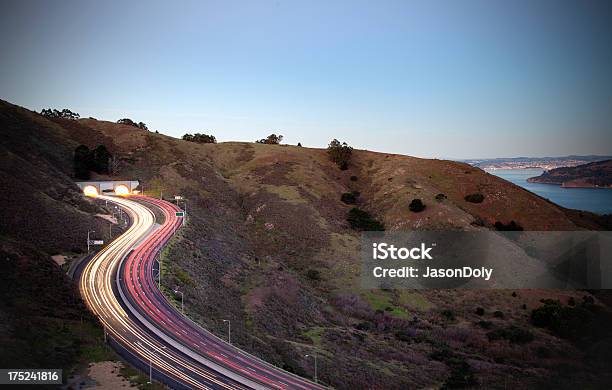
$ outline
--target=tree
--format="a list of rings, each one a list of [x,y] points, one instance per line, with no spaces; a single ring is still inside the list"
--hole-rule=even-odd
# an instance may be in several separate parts
[[[128,118],[123,118],[117,121],[118,125],[119,124],[127,125],[135,127],[139,127],[137,123],[136,123],[132,120]]]
[[[139,122],[137,126],[139,128],[143,130],[147,130],[148,132],[148,128],[145,123],[141,122]]]
[[[337,139],[333,139],[329,144],[327,150],[328,155],[331,161],[338,165],[341,170],[345,170],[348,169],[348,165],[352,154],[353,148],[345,142],[341,143]]]
[[[186,141],[194,142],[199,143],[215,143],[217,142],[215,136],[212,135],[196,133],[192,135],[188,133],[183,136],[182,139]]]
[[[53,119],[62,119],[75,120],[80,118],[80,115],[68,109],[64,109],[60,111],[56,109],[51,110],[53,109],[47,108],[49,109],[44,109],[41,111],[41,115],[48,118]]]
[[[98,173],[109,173],[109,164],[112,158],[111,154],[104,145],[100,145],[94,149],[92,153],[92,170]]]
[[[266,138],[255,141],[256,143],[267,144],[276,145],[280,144],[283,138],[283,135],[277,135],[273,133]]]
[[[74,158],[74,166],[75,178],[83,180],[89,180],[91,171],[104,174],[111,173],[115,173],[118,165],[112,154],[107,149],[104,145],[100,145],[91,151],[86,145],[80,145],[75,149]]]
[[[79,145],[75,150],[74,155],[74,168],[75,178],[83,180],[87,180],[90,179],[91,152],[87,146],[83,145]]]

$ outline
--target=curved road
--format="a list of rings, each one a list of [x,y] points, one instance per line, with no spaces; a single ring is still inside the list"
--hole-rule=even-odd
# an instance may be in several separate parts
[[[155,279],[154,268],[156,257],[182,223],[182,218],[174,216],[178,207],[165,201],[141,196],[133,197],[141,202],[135,202],[125,198],[100,196],[99,198],[116,203],[128,213],[132,224],[127,231],[99,252],[87,265],[81,274],[80,287],[84,299],[89,307],[100,319],[106,331],[123,350],[140,362],[139,367],[152,366],[157,378],[173,387],[224,389],[250,388],[255,389],[323,389],[320,385],[282,370],[223,341],[182,315],[162,294]],[[165,215],[162,225],[157,225],[151,207],[157,207]]]

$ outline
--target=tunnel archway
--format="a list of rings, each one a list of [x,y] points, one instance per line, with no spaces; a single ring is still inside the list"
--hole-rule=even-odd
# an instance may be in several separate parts
[[[95,186],[91,185],[88,185],[84,187],[83,192],[85,196],[95,197],[99,195],[98,190]]]
[[[126,196],[130,194],[130,190],[129,189],[126,185],[122,184],[116,186],[114,191],[116,195],[121,196]]]

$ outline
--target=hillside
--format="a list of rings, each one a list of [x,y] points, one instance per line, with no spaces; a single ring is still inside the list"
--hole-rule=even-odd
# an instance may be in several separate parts
[[[85,256],[87,230],[108,231],[108,223],[94,216],[105,211],[83,197],[71,178],[73,149],[78,145],[62,127],[22,108],[0,101],[0,134],[2,141],[0,148],[0,258],[1,263],[0,276],[0,367],[62,367],[68,374],[80,364],[109,355],[103,348],[101,331],[81,300],[77,289],[65,274],[68,264]],[[55,255],[63,255],[67,263],[61,267],[51,259]]]
[[[68,224],[85,230],[92,218],[87,209],[95,206],[83,200],[70,185],[72,151],[79,143],[92,147],[102,143],[120,159],[120,177],[140,179],[147,195],[183,195],[188,201],[188,223],[164,255],[164,286],[169,296],[177,285],[185,292],[186,312],[194,319],[220,336],[225,335],[224,318],[232,321],[232,341],[248,351],[301,375],[312,376],[312,362],[303,357],[314,352],[319,356],[319,378],[337,388],[402,388],[479,385],[490,387],[540,385],[544,383],[571,386],[578,383],[598,385],[611,379],[598,355],[582,344],[531,324],[530,311],[542,306],[541,299],[558,299],[564,304],[571,301],[604,303],[581,291],[486,291],[432,290],[428,291],[368,290],[359,289],[359,233],[350,228],[345,216],[353,206],[340,202],[341,194],[358,190],[357,207],[369,212],[390,230],[431,229],[491,229],[494,223],[515,221],[527,230],[576,230],[583,226],[598,227],[595,215],[567,211],[514,185],[467,164],[356,150],[348,170],[341,171],[328,159],[325,149],[247,143],[197,144],[109,122],[90,120],[48,122],[40,116],[7,104],[1,104],[2,135],[12,143],[3,144],[2,178],[16,183],[1,196],[3,206],[22,193],[22,188],[37,196],[29,200],[43,215],[35,229],[53,229],[58,217],[46,210],[56,210],[65,218],[84,218]],[[70,250],[69,242],[77,242],[82,233],[81,229],[73,235],[60,232],[41,256]],[[493,331],[505,335],[515,327],[533,336],[533,341],[516,343],[489,335]],[[22,226],[17,219],[2,230],[3,239],[32,243],[25,231],[11,233]],[[19,182],[27,176],[47,180],[56,193],[49,195],[35,181],[24,187]],[[427,208],[421,213],[409,212],[408,205],[414,198],[422,199]],[[482,203],[466,202],[465,195],[483,194]],[[27,174],[16,167],[37,161]],[[598,350],[608,351],[605,337]],[[31,262],[43,260],[25,255]]]
[[[540,176],[529,178],[529,182],[560,185],[569,188],[607,188],[612,187],[612,160],[606,160],[604,161],[594,162],[573,167],[566,167],[558,168],[543,172]]]

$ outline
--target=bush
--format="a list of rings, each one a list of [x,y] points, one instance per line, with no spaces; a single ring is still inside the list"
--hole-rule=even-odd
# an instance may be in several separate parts
[[[409,205],[409,210],[416,213],[423,211],[426,207],[424,203],[423,203],[421,199],[415,198],[417,199],[413,199]]]
[[[341,197],[341,201],[346,204],[355,204],[360,194],[357,190],[349,193],[343,193]]]
[[[479,193],[475,193],[467,195],[464,197],[465,201],[473,203],[482,203],[484,199],[484,195]]]
[[[478,307],[475,312],[477,315],[481,316],[485,314],[485,312],[484,308],[480,307]]]
[[[277,135],[273,133],[266,138],[254,141],[257,142],[255,143],[274,145],[279,145],[283,138],[283,135]]]
[[[480,321],[476,324],[480,327],[484,329],[492,329],[493,327],[493,326],[492,322],[488,321]]]
[[[507,340],[511,343],[516,344],[525,344],[529,343],[534,340],[533,334],[528,330],[511,325],[505,328],[494,330],[487,334],[489,341],[493,341],[503,339]]]
[[[361,210],[357,208],[352,208],[348,213],[347,220],[352,228],[357,230],[374,231],[384,231],[384,225],[372,218],[368,212]]]
[[[608,309],[593,303],[592,297],[589,297],[581,303],[573,307],[563,305],[557,300],[546,299],[541,301],[544,305],[533,310],[531,314],[531,321],[536,326],[546,328],[559,337],[568,339],[575,342],[582,342],[586,345],[593,344],[608,338],[612,338],[612,331],[608,324],[612,322],[612,314]]]
[[[493,313],[494,317],[499,318],[504,318],[504,316],[503,312],[498,310]]]
[[[444,318],[450,321],[454,320],[455,318],[454,313],[449,309],[445,309],[447,310],[443,310],[442,313],[441,313]]]
[[[437,353],[434,360],[439,360],[445,362],[450,369],[450,375],[446,380],[441,388],[442,389],[458,389],[473,388],[478,386],[478,382],[470,365],[461,356],[457,356],[450,350],[446,349]]]
[[[438,201],[442,201],[448,198],[447,197],[445,194],[441,193],[440,193],[436,195],[435,198]]]
[[[182,139],[186,141],[198,143],[217,143],[215,136],[206,134],[196,133],[194,134],[187,134],[183,135]]]
[[[352,154],[353,148],[349,146],[346,142],[340,143],[337,139],[333,139],[329,144],[327,150],[328,155],[331,161],[335,163],[341,170],[347,170]]]
[[[321,279],[319,270],[309,269],[306,274],[307,278],[314,281],[318,281]]]
[[[350,180],[353,181],[357,181],[358,179],[358,177],[354,175],[350,177]]]
[[[505,224],[499,221],[496,221],[494,225],[495,229],[499,231],[523,231],[523,227],[519,224],[513,220],[506,224]]]

